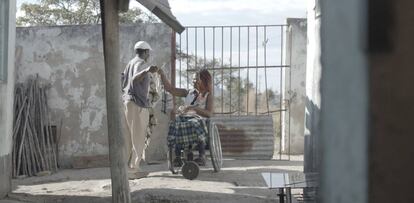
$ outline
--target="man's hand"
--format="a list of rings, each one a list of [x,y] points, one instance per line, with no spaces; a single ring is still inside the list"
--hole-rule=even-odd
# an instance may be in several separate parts
[[[162,69],[163,68],[159,68],[157,72],[158,72],[159,75],[163,75],[164,73]]]
[[[154,73],[158,72],[158,70],[159,70],[157,66],[152,66],[149,68],[149,72]]]

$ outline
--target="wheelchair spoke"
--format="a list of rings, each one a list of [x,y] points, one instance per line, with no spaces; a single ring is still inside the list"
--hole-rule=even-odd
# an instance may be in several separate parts
[[[210,143],[209,141],[210,149],[210,153],[213,165],[214,170],[215,172],[219,172],[221,168],[222,164],[222,155],[221,144],[217,127],[215,124],[211,124],[210,127]]]

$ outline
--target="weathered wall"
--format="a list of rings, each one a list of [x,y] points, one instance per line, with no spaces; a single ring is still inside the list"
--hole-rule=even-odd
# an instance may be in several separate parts
[[[368,158],[367,154],[368,126],[368,69],[366,49],[366,14],[365,1],[355,0],[331,0],[329,1],[321,1],[321,59],[322,63],[321,94],[321,146],[321,187],[322,203],[364,203],[368,201],[367,174]],[[381,192],[389,192],[385,190]]]
[[[75,159],[85,156],[98,157],[104,155],[105,160],[108,150],[104,72],[101,25],[82,25],[78,26],[61,26],[17,28],[16,58],[17,82],[23,82],[29,77],[37,74],[46,81],[52,83],[49,92],[49,102],[52,112],[52,121],[57,127],[57,134],[59,142],[59,164],[64,167],[71,167]],[[144,24],[142,25],[123,25],[120,30],[121,64],[122,70],[134,55],[133,46],[136,41],[144,40],[150,43],[153,49],[151,60],[154,64],[161,65],[165,61],[169,70],[171,51],[171,31],[165,24]],[[168,119],[166,115],[160,114],[158,109],[157,114],[161,124],[157,126],[152,141],[152,146],[147,150],[146,155],[149,160],[156,160],[163,159],[166,153],[164,147],[159,146],[166,146],[165,139],[167,128],[166,124]]]
[[[292,154],[303,154],[304,150],[304,125],[306,97],[305,89],[306,77],[306,64],[307,26],[306,19],[288,18],[287,21],[288,28],[286,32],[286,64],[290,64],[290,68],[286,68],[284,72],[285,84],[285,105],[288,105],[289,111],[283,114],[285,125],[281,125],[284,127],[283,132],[283,136],[284,143],[282,146],[284,152],[289,152]]]
[[[15,77],[14,64],[15,28],[15,7],[16,3],[15,0],[10,0],[7,5],[6,1],[2,1],[0,8],[4,8],[1,12],[7,11],[0,14],[7,14],[5,15],[0,15],[0,19],[4,22],[9,22],[1,25],[6,25],[4,38],[7,43],[7,46],[3,53],[3,56],[6,61],[7,75],[6,80],[0,80],[0,144],[0,200],[11,190],[11,173],[12,169],[11,162],[12,140],[13,114],[13,97]]]
[[[382,50],[372,49],[373,53],[369,58],[370,66],[369,74],[370,78],[370,116],[371,120],[369,148],[369,202],[375,203],[396,202],[414,202],[414,195],[412,188],[414,177],[413,173],[414,169],[413,157],[414,151],[413,145],[414,141],[413,117],[414,111],[413,105],[414,101],[413,81],[414,75],[413,62],[414,28],[412,24],[414,20],[414,1],[397,0],[382,2],[370,1],[370,12],[375,13],[369,22],[373,32],[369,36],[374,38],[372,47],[386,48]]]
[[[320,18],[321,16],[317,0],[308,1],[307,24],[307,54],[306,77],[306,94],[305,117],[305,122],[304,136],[305,140],[304,161],[304,172],[318,172],[320,167],[320,117],[321,99],[320,84],[322,68],[320,59],[321,53],[320,26],[321,22]]]

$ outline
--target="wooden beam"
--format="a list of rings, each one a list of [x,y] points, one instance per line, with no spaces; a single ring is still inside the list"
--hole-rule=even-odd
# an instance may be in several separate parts
[[[108,130],[109,152],[112,192],[112,203],[129,203],[131,202],[129,185],[126,172],[126,160],[124,150],[125,142],[121,127],[120,98],[120,70],[119,37],[119,32],[118,1],[114,0],[100,0],[102,24],[103,44],[105,68],[106,92],[107,116]]]
[[[129,2],[131,1],[127,0],[118,0],[118,11],[121,12],[127,12],[129,8]]]
[[[156,0],[158,1],[152,0],[135,0],[138,2],[149,10],[155,15],[162,21],[173,29],[174,31],[178,33],[182,33],[185,29],[179,22],[172,13],[169,4],[168,0]]]

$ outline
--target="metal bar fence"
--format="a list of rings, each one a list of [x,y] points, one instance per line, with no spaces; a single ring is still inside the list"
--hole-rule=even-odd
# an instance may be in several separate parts
[[[283,120],[282,113],[279,114],[280,120],[280,134],[279,151],[279,159],[282,159],[282,141],[283,143],[282,137],[283,133],[282,130]],[[282,100],[283,95],[282,91],[283,79],[282,74],[283,76],[283,68],[284,67],[280,68],[280,87],[279,85],[280,91],[280,97],[279,104],[281,110],[283,105]],[[280,40],[281,38],[280,48],[281,52],[279,53],[281,54],[280,59],[280,65],[284,64],[283,63],[283,27],[281,27],[281,31],[280,33],[281,35]]]
[[[229,53],[230,57],[230,76],[229,80],[230,80],[229,85],[229,89],[230,89],[229,93],[229,97],[230,99],[228,100],[232,101],[232,67],[231,69],[232,65],[232,39],[233,41],[232,34],[232,29],[234,28],[230,27],[230,49]],[[232,110],[232,102],[229,102],[229,112],[233,111]],[[232,115],[231,113],[230,115]]]
[[[234,26],[190,26],[186,27],[186,31],[178,36],[177,40],[179,44],[177,47],[179,55],[177,58],[179,65],[179,70],[175,73],[179,76],[179,81],[176,86],[190,88],[191,81],[188,74],[196,71],[200,68],[208,69],[212,73],[213,81],[213,94],[218,102],[214,108],[215,114],[220,114],[232,116],[253,116],[268,115],[277,116],[279,120],[278,125],[279,129],[282,129],[283,121],[282,112],[288,113],[289,109],[289,104],[283,105],[283,93],[291,90],[290,86],[284,85],[284,81],[283,77],[291,77],[290,73],[284,75],[284,71],[290,70],[290,64],[284,64],[284,41],[285,39],[284,32],[287,25],[238,25]],[[279,159],[282,159],[282,130],[279,131]],[[216,44],[219,39],[221,44],[221,53],[216,54]],[[233,40],[237,43],[237,47],[233,48]],[[198,47],[198,43],[202,43],[204,48]],[[202,30],[202,34],[198,35],[198,30]],[[225,48],[225,44],[229,44],[229,49]],[[190,34],[195,38],[190,40]],[[203,39],[201,40],[197,39],[200,35]],[[253,73],[256,79],[251,79]],[[256,53],[253,58],[251,53]],[[181,38],[185,35],[185,41]],[[216,58],[218,54],[222,58]],[[287,125],[291,124],[289,119]],[[290,145],[290,134],[288,139]],[[206,46],[211,43],[213,46]],[[237,60],[232,60],[236,56]],[[199,64],[203,60],[203,65]],[[250,93],[255,90],[255,94]],[[202,50],[203,55],[199,54]],[[220,33],[216,33],[218,29]],[[263,56],[259,55],[263,52]],[[260,78],[264,77],[264,81]]]

